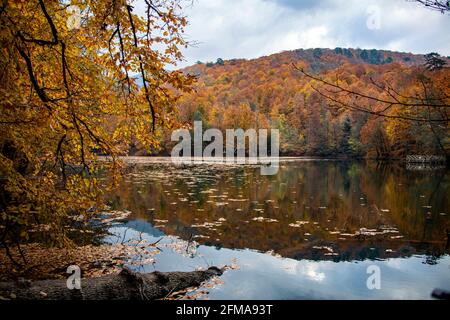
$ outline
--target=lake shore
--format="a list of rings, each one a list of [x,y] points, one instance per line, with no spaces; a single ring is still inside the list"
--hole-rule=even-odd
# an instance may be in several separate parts
[[[173,272],[163,273],[157,272],[141,274],[124,267],[122,259],[130,258],[130,252],[126,246],[108,245],[78,247],[70,250],[66,249],[55,249],[43,248],[36,244],[24,245],[21,253],[17,250],[13,253],[16,258],[22,257],[28,259],[27,268],[22,274],[3,253],[0,254],[2,282],[0,280],[0,300],[144,300],[169,299],[182,296],[186,293],[186,289],[192,290],[212,278],[222,275],[223,270],[215,267],[191,272]],[[64,275],[64,270],[75,265],[84,271],[84,276],[78,280],[79,287],[73,287],[69,288],[71,273]],[[28,275],[26,278],[22,277],[16,278],[19,274],[23,276]]]

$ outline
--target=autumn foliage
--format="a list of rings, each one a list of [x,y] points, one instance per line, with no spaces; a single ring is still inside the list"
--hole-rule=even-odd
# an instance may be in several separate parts
[[[333,50],[317,49],[292,51],[252,60],[236,60],[201,63],[183,70],[170,71],[182,58],[181,49],[188,45],[183,36],[187,21],[177,0],[140,1],[144,10],[138,15],[132,2],[123,0],[71,1],[2,1],[0,8],[0,180],[0,243],[6,248],[32,237],[35,231],[42,231],[51,244],[71,244],[67,234],[69,225],[85,223],[103,207],[103,194],[115,185],[121,172],[119,156],[137,153],[146,154],[167,153],[173,144],[170,140],[172,129],[182,125],[189,126],[196,120],[202,120],[204,130],[213,127],[223,130],[234,128],[275,128],[280,130],[281,154],[353,157],[371,156],[383,158],[423,152],[445,154],[449,153],[448,108],[450,94],[449,68],[426,70],[424,56],[384,51],[337,48]],[[325,83],[334,83],[367,96],[360,101],[355,96],[332,91]],[[390,99],[393,92],[402,102],[385,110],[380,101]],[[73,21],[74,5],[79,13],[79,26],[67,22]],[[302,68],[318,79],[305,76]],[[108,155],[108,160],[100,160],[98,155]]]
[[[157,145],[160,128],[173,126],[173,108],[180,92],[188,90],[193,79],[179,72],[167,72],[167,66],[182,58],[180,49],[188,45],[181,35],[187,22],[177,1],[144,1],[145,15],[137,15],[129,2],[123,0],[111,1],[38,1],[3,1],[0,11],[1,32],[0,91],[0,240],[4,246],[29,238],[37,230],[44,231],[52,244],[68,243],[66,226],[70,218],[83,222],[100,209],[102,193],[109,187],[97,177],[105,169],[114,177],[108,180],[113,184],[121,169],[116,157],[127,154],[130,145],[139,144],[144,148],[151,149]],[[73,19],[74,5],[80,14],[78,26],[69,23]],[[97,161],[98,154],[109,154],[110,161]]]
[[[253,60],[232,60],[219,63],[202,63],[186,68],[185,72],[200,77],[194,93],[183,96],[180,105],[180,121],[190,123],[195,120],[203,120],[205,125],[222,129],[231,128],[276,128],[280,130],[281,144],[281,153],[285,155],[301,155],[386,158],[391,157],[401,157],[409,153],[449,154],[448,115],[450,89],[449,68],[430,71],[425,66],[425,56],[386,51],[337,48],[333,50],[323,49],[299,50],[281,53]],[[352,92],[360,92],[362,96],[352,95],[325,84],[323,80]],[[307,70],[315,79],[305,76],[300,69]],[[381,102],[394,100],[393,106]]]

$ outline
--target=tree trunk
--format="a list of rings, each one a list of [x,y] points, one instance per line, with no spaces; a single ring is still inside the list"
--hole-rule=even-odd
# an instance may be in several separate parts
[[[127,269],[123,269],[119,274],[93,278],[81,279],[81,290],[74,289],[68,290],[66,280],[47,280],[32,282],[23,281],[19,282],[0,282],[0,296],[7,299],[28,300],[152,300],[167,297],[170,293],[182,290],[191,287],[197,287],[203,282],[213,277],[222,275],[223,271],[215,267],[211,267],[205,271],[181,272],[171,272],[167,273],[157,272],[146,274],[137,273]]]

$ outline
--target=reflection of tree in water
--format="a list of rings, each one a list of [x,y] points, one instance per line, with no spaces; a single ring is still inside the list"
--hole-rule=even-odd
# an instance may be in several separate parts
[[[424,263],[430,265],[436,265],[438,262],[437,261],[439,257],[442,253],[437,256],[435,255],[427,255],[426,254],[425,259]]]
[[[449,188],[449,175],[444,171],[421,173],[423,172],[409,172],[398,166],[384,164],[380,174],[378,170],[380,167],[375,168],[369,165],[366,177],[361,180],[362,189],[367,193],[380,208],[390,208],[389,217],[391,222],[399,228],[406,237],[417,240],[426,241],[441,241],[445,239],[445,230],[448,226],[448,215],[443,216],[450,206],[449,200],[446,195]]]
[[[231,248],[249,248],[265,251],[273,250],[285,256],[306,259],[357,260],[407,256],[432,250],[438,256],[444,252],[443,232],[449,217],[439,215],[439,211],[445,212],[449,205],[445,195],[448,188],[448,177],[446,173],[438,175],[422,175],[406,171],[399,166],[368,164],[353,162],[297,162],[282,165],[277,175],[266,177],[260,175],[259,167],[201,166],[175,167],[168,165],[150,169],[136,168],[135,175],[117,191],[118,204],[150,222],[160,219],[168,220],[161,228],[167,234],[177,235],[188,241],[192,237],[202,244]],[[427,220],[422,205],[432,205],[432,215]],[[206,222],[215,223],[220,219],[224,220],[213,227],[192,227]],[[298,228],[288,226],[297,221],[307,221]],[[260,216],[277,222],[255,221]],[[148,208],[155,208],[154,213],[149,214]]]

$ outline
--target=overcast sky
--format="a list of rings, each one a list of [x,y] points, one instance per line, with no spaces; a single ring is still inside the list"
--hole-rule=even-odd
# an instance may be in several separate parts
[[[287,50],[313,48],[317,47],[326,48],[345,47],[369,49],[373,48],[418,53],[438,52],[442,55],[450,56],[450,15],[432,11],[407,0],[194,0],[194,5],[184,10],[190,23],[186,31],[189,40],[197,42],[197,45],[184,51],[186,61],[179,66],[191,65],[198,61],[214,61],[219,57],[224,59],[239,58],[254,58]]]

